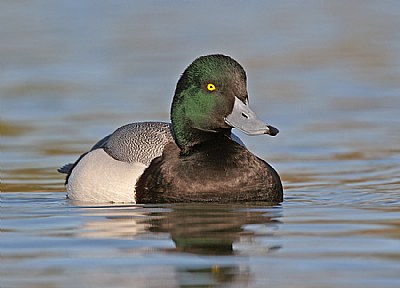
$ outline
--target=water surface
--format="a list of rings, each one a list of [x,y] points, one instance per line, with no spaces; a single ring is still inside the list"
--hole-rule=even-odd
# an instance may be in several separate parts
[[[395,1],[251,1],[126,1],[10,1],[0,4],[0,102],[1,226],[0,249],[0,287],[336,287],[398,287],[400,283],[400,132],[400,5]],[[185,204],[173,205],[91,205],[66,201],[62,175],[55,172],[58,167],[76,159],[99,139],[126,123],[147,120],[168,121],[169,107],[177,79],[187,65],[196,57],[210,53],[225,53],[237,59],[247,71],[250,103],[259,116],[280,129],[278,137],[248,137],[236,131],[252,152],[270,162],[282,176],[286,199],[281,205],[271,206],[267,203],[224,205]]]

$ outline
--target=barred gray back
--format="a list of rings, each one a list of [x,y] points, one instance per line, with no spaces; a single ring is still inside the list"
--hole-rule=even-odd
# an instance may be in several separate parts
[[[140,162],[148,166],[154,158],[161,155],[164,147],[168,143],[174,141],[171,132],[169,123],[161,122],[140,122],[138,123],[134,123],[128,124],[119,128],[112,134],[106,137],[105,142],[102,146],[107,153],[115,159],[126,162]]]

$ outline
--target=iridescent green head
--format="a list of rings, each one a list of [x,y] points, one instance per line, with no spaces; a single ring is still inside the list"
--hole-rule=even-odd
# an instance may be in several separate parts
[[[242,66],[232,58],[222,55],[210,55],[199,57],[188,66],[182,75],[177,84],[171,110],[171,118],[173,133],[177,144],[182,150],[187,151],[193,146],[207,140],[211,137],[215,137],[215,133],[223,133],[229,136],[231,128],[235,127],[250,135],[263,134],[267,134],[276,135],[277,129],[270,126],[258,119],[254,113],[248,107],[248,97],[246,85],[246,74]]]

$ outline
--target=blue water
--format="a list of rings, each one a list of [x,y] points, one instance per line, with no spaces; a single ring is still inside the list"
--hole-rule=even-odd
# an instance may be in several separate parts
[[[311,287],[400,287],[400,116],[400,4],[395,1],[90,1],[9,1],[0,4],[0,174],[1,180],[0,233],[0,287]],[[281,175],[285,191],[285,202],[272,208],[265,203],[225,205],[208,204],[150,205],[89,205],[65,200],[64,177],[55,170],[66,163],[74,161],[97,141],[123,124],[146,120],[169,120],[169,107],[177,80],[184,69],[194,58],[209,53],[225,53],[237,59],[247,71],[250,103],[259,116],[282,131],[277,137],[248,137],[236,131],[252,152],[271,163]]]

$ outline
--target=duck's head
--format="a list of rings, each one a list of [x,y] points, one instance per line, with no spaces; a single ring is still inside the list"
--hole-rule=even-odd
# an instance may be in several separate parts
[[[193,61],[186,69],[180,78],[177,84],[171,110],[171,118],[173,133],[177,144],[182,150],[187,151],[193,146],[199,143],[206,141],[211,137],[215,137],[215,133],[222,133],[230,136],[231,128],[236,128],[249,135],[267,134],[274,136],[279,132],[277,128],[271,126],[259,119],[255,113],[248,107],[248,95],[246,85],[246,74],[242,66],[232,58],[222,55],[210,55],[200,57]]]

